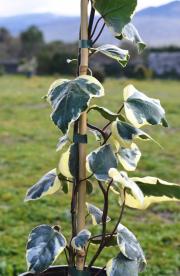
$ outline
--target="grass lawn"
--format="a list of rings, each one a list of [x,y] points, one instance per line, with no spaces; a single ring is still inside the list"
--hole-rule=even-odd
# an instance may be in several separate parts
[[[17,275],[26,270],[25,249],[27,237],[32,228],[40,224],[60,224],[64,235],[68,236],[70,219],[69,214],[69,195],[64,195],[60,192],[53,196],[39,201],[25,204],[23,200],[27,189],[39,179],[46,172],[56,167],[60,155],[54,151],[60,134],[49,118],[50,108],[41,98],[45,95],[49,86],[54,79],[50,77],[36,77],[29,79],[22,77],[0,77],[0,208],[0,275],[7,276]],[[180,148],[179,144],[180,138],[180,125],[179,121],[180,111],[180,82],[174,81],[156,81],[114,80],[110,79],[105,82],[106,99],[98,99],[98,103],[105,106],[115,112],[121,104],[123,87],[130,82],[150,96],[161,99],[162,104],[166,109],[170,126],[168,130],[161,127],[148,127],[146,131],[164,146],[163,150],[152,142],[138,143],[143,153],[136,175],[145,176],[157,176],[163,179],[178,183],[178,177],[180,170]],[[180,206],[177,202],[152,206],[148,211],[142,212],[126,209],[123,223],[131,229],[139,239],[146,254],[148,265],[146,272],[141,275],[147,276],[172,276],[179,275],[180,271],[178,267],[180,258],[180,214]],[[110,203],[110,214],[112,221],[108,227],[112,227],[119,212],[118,198],[112,195]],[[105,250],[95,265],[104,266],[107,260],[117,255],[118,248],[111,248]],[[94,203],[102,208],[103,200],[98,188],[93,195],[89,197],[88,201]],[[93,113],[90,118],[95,121],[102,127],[103,121],[97,114]],[[91,231],[99,233],[100,227],[90,227]],[[57,264],[63,264],[64,260],[63,253],[58,260]],[[90,148],[94,138],[90,137]],[[90,251],[96,251],[93,246]]]

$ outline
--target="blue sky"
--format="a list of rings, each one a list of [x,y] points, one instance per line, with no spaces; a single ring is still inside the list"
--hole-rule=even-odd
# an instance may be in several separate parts
[[[28,13],[50,12],[52,13],[64,15],[78,15],[79,13],[79,6],[80,0],[0,0],[0,16],[7,16]],[[157,6],[173,1],[167,0],[138,0],[138,10],[151,6]]]

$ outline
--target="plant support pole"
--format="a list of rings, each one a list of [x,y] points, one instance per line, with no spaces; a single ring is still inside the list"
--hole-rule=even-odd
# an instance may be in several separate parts
[[[85,204],[86,200],[86,165],[86,144],[80,143],[79,146],[79,177],[78,194],[78,198],[77,221],[77,232],[81,231],[85,226],[85,212],[86,208]],[[82,75],[87,75],[88,65],[88,58],[89,52],[88,48],[84,47],[82,44],[83,41],[88,41],[88,0],[81,0],[81,61],[79,70],[79,74]],[[82,135],[87,135],[87,115],[85,111],[81,116],[79,120],[79,134]],[[76,264],[77,270],[81,270],[81,272],[84,268],[84,265],[85,251],[78,251],[77,253],[77,257]]]

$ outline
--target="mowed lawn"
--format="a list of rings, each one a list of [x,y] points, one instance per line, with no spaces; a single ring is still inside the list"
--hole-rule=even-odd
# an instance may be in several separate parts
[[[23,202],[26,190],[38,180],[43,174],[57,166],[60,153],[56,153],[55,149],[60,133],[54,126],[49,117],[50,107],[42,98],[47,92],[49,86],[55,78],[51,77],[36,77],[29,79],[14,76],[10,77],[0,77],[0,275],[7,276],[17,275],[26,270],[25,248],[28,235],[32,228],[41,224],[60,224],[64,235],[68,237],[70,231],[69,200],[71,195],[65,195],[60,192],[49,198],[42,199],[36,202],[27,203]],[[170,126],[168,130],[161,127],[147,127],[146,131],[163,146],[163,150],[152,142],[138,143],[143,153],[136,173],[130,175],[149,176],[157,176],[162,179],[178,183],[180,170],[180,144],[180,82],[174,81],[153,81],[117,80],[109,79],[105,82],[106,98],[95,100],[100,104],[116,112],[122,102],[123,87],[130,83],[134,84],[138,89],[155,98],[160,98],[167,112],[167,117]],[[175,202],[152,206],[148,211],[139,211],[126,209],[123,223],[136,234],[145,252],[148,262],[147,270],[141,275],[150,276],[172,276],[179,275],[180,255],[180,205]],[[117,197],[111,194],[110,201],[110,210],[109,214],[112,220],[107,227],[112,228],[120,211]],[[104,266],[106,262],[118,253],[118,247],[106,249],[95,265]],[[102,195],[95,185],[95,192],[86,200],[102,208],[103,206]],[[99,126],[103,126],[103,120],[95,113],[91,113],[90,122],[95,121]],[[93,233],[100,233],[101,228],[89,226]],[[95,146],[99,147],[92,135],[89,140],[91,150],[93,141]],[[63,253],[58,259],[57,264],[63,264],[65,259]],[[97,247],[91,246],[91,252],[95,251]]]

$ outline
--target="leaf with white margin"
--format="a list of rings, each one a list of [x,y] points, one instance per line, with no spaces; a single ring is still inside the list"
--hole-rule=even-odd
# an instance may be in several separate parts
[[[102,138],[102,134],[98,131],[97,130],[88,128],[88,129],[94,136],[97,142],[101,142]]]
[[[87,203],[86,204],[88,212],[91,216],[92,217],[92,221],[93,225],[103,224],[102,223],[103,211],[98,208],[95,206],[91,204]],[[107,220],[106,221],[107,223],[111,220],[110,217],[107,216]]]
[[[87,157],[87,169],[92,173],[93,173],[96,178],[97,179],[101,181],[107,181],[109,178],[108,173],[110,168],[117,168],[117,161],[112,149],[110,145],[109,144],[98,148],[98,149],[90,153]]]
[[[115,141],[119,143],[119,146],[125,147],[131,147],[132,143],[138,139],[143,140],[148,140],[152,139],[153,140],[150,136],[140,129],[137,128],[125,122],[119,121],[121,120],[116,120],[116,121],[112,123],[111,129],[112,131],[112,135],[115,140]]]
[[[127,118],[135,127],[139,128],[146,125],[157,125],[159,124],[165,126],[163,127],[168,127],[168,124],[165,117],[165,111],[162,107],[159,100],[147,97],[146,95],[141,92],[139,92],[133,85],[129,85],[125,87],[124,92],[124,103],[125,113]]]
[[[51,195],[60,190],[61,184],[57,174],[57,170],[55,168],[47,173],[34,185],[28,190],[24,201],[27,202],[27,201],[36,200],[48,195]]]
[[[59,180],[60,178],[61,186],[61,190],[66,194],[68,194],[69,190],[69,183],[67,178],[60,173],[58,175]]]
[[[100,97],[104,95],[104,89],[100,82],[91,76],[81,76],[73,80],[61,79],[54,82],[51,86],[48,93],[47,98],[48,102],[51,104],[53,111],[51,117],[55,125],[57,125],[60,130],[65,134],[67,133],[69,128],[70,124],[77,120],[80,116],[82,112],[86,111],[89,105],[91,98],[96,97]]]
[[[56,149],[57,152],[62,150],[65,145],[70,142],[70,140],[67,134],[59,138],[58,143]]]
[[[100,52],[100,53],[105,55],[115,60],[123,67],[125,67],[126,66],[128,62],[130,57],[129,55],[129,51],[127,50],[122,49],[114,45],[109,44],[103,45],[97,48],[93,48],[91,49],[97,53]]]
[[[141,153],[137,145],[133,143],[132,144],[130,148],[127,148],[121,147],[118,152],[117,155],[119,162],[121,163],[125,170],[130,171],[135,171],[136,168],[139,161],[141,157]]]
[[[133,233],[127,228],[124,225],[120,224],[119,223],[117,230],[117,243],[120,249],[122,254],[127,258],[131,260],[137,261],[139,265],[139,272],[142,272],[144,269],[146,265],[146,261],[145,256],[141,247],[138,241]]]
[[[123,188],[129,189],[136,200],[140,202],[140,204],[143,204],[144,200],[144,196],[141,190],[138,186],[133,180],[128,177],[127,173],[122,171],[120,173],[117,169],[113,169],[113,168],[109,170],[109,175],[113,180],[113,181],[121,184]]]
[[[138,50],[139,53],[143,52],[144,48],[145,50],[146,45],[143,41],[139,34],[139,33],[135,26],[131,23],[130,23],[126,25],[125,25],[122,31],[122,33],[120,37],[117,38],[122,39],[124,39],[122,38],[129,40],[137,46]]]
[[[127,259],[121,252],[117,257],[112,259],[107,263],[106,268],[106,272],[107,276],[138,276],[138,264],[136,260],[134,261]]]
[[[89,239],[90,239],[91,235],[91,234],[88,230],[84,229],[80,231],[77,236],[74,237],[71,242],[72,247],[76,250],[80,250],[78,251],[84,250],[84,248],[85,248],[87,244]]]
[[[107,1],[101,0],[93,0],[93,5],[96,10],[100,13],[106,24],[112,32],[113,32],[115,36],[119,36],[121,33],[124,26],[130,22],[134,12],[137,5],[137,0],[105,0]]]
[[[29,236],[27,246],[27,250],[26,257],[27,261],[28,269],[31,273],[40,273],[44,271],[51,265],[52,265],[57,258],[62,252],[65,248],[67,243],[65,237],[55,229],[48,225],[42,225],[33,229]]]
[[[72,179],[75,175],[76,170],[76,166],[77,162],[76,162],[78,154],[78,148],[76,144],[72,144],[68,149],[67,151],[62,154],[59,163],[59,170],[62,175],[68,178]]]
[[[117,246],[117,235],[113,235],[111,238],[111,235],[107,235],[104,239],[104,246],[107,247],[112,247]],[[98,236],[92,239],[91,240],[91,244],[96,245],[97,245],[101,244],[102,240],[102,237]]]
[[[99,105],[94,105],[90,107],[88,111],[88,112],[92,110],[94,110],[100,113],[105,119],[110,121],[111,122],[115,121],[117,118],[123,121],[125,121],[125,119],[121,114],[115,113],[104,107],[98,106]]]
[[[146,209],[151,205],[157,203],[167,202],[174,201],[179,201],[180,199],[180,185],[174,183],[170,183],[168,182],[155,177],[148,177],[150,176],[141,178],[137,177],[131,178],[132,180],[136,182],[143,192],[145,196],[144,198],[144,202],[142,205],[138,202],[129,194],[126,195],[126,205],[132,208],[138,209],[142,209],[142,210]]]

